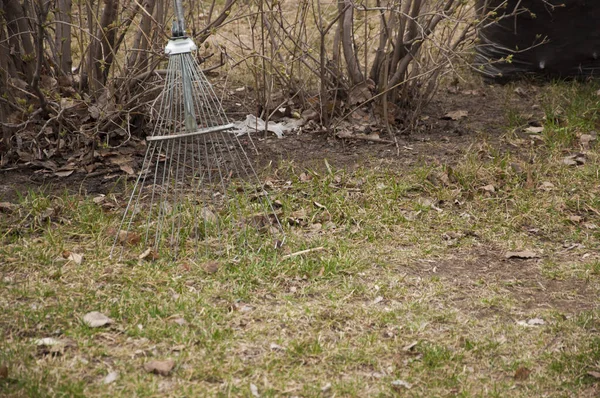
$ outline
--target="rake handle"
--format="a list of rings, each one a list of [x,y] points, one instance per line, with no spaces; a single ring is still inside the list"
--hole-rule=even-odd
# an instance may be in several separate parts
[[[173,37],[181,37],[185,36],[184,12],[182,4],[182,0],[174,0],[174,12],[175,20],[173,24],[172,33]]]

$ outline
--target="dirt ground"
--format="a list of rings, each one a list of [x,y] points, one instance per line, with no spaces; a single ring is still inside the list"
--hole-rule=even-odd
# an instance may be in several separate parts
[[[385,130],[378,132],[381,138],[394,143],[380,143],[334,137],[331,133],[307,131],[300,131],[279,139],[272,137],[253,137],[253,144],[242,138],[242,144],[248,148],[248,154],[263,166],[284,161],[291,162],[300,167],[323,168],[325,158],[333,167],[351,170],[359,164],[384,162],[399,167],[409,167],[415,164],[427,163],[436,164],[451,164],[483,139],[501,148],[502,144],[499,138],[503,132],[502,127],[505,123],[506,108],[531,107],[531,102],[527,95],[507,95],[507,88],[503,86],[478,85],[476,90],[467,87],[441,91],[427,107],[416,129],[409,134],[400,134],[392,138]],[[133,179],[135,175],[129,175],[114,167],[99,168],[90,173],[82,168],[65,177],[59,177],[41,162],[8,166],[0,170],[0,201],[12,201],[29,190],[41,190],[48,193],[67,191],[85,194],[103,194],[118,191],[118,181],[123,178]],[[143,158],[144,150],[137,140],[131,143],[130,149],[139,167]],[[466,109],[468,116],[460,120],[443,120],[445,113]],[[535,91],[534,86],[520,92]],[[230,116],[235,119],[238,115],[234,113]],[[238,116],[243,119],[243,111]]]

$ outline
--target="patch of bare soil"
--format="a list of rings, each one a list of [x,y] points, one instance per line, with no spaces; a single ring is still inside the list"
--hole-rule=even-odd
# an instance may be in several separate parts
[[[282,139],[271,137],[264,138],[257,134],[251,139],[241,137],[242,144],[250,158],[262,166],[283,161],[289,161],[300,167],[323,168],[325,159],[335,168],[353,169],[359,165],[385,160],[400,167],[407,167],[419,163],[453,163],[481,139],[501,145],[498,138],[502,133],[501,126],[505,123],[504,110],[507,104],[505,88],[496,86],[480,86],[476,90],[462,89],[442,90],[436,98],[426,109],[416,129],[409,134],[392,137],[385,131],[377,131],[385,143],[335,137],[327,133],[302,130]],[[104,194],[121,191],[118,184],[125,179],[133,179],[139,170],[144,153],[143,146],[133,140],[127,147],[117,150],[107,149],[95,154],[96,159],[92,167],[79,167],[63,170],[61,165],[48,166],[48,162],[40,162],[0,169],[0,200],[11,201],[31,189],[54,193],[68,191],[86,194]],[[530,99],[511,96],[512,106],[530,106]],[[453,120],[446,115],[458,111],[464,116]]]
[[[597,308],[598,287],[583,278],[568,277],[560,278],[549,278],[544,276],[541,269],[544,258],[506,258],[504,252],[498,248],[482,246],[465,250],[459,250],[446,256],[441,260],[427,264],[427,268],[422,271],[424,274],[435,275],[452,282],[458,292],[463,291],[465,300],[472,296],[474,289],[487,289],[488,285],[498,290],[499,294],[512,301],[519,310],[528,313],[551,308],[563,313],[571,314]],[[461,296],[454,296],[455,304],[461,308]],[[555,261],[569,262],[574,259],[565,256],[562,260],[554,257]],[[472,309],[471,303],[467,302],[467,309]],[[487,312],[497,313],[491,310]]]

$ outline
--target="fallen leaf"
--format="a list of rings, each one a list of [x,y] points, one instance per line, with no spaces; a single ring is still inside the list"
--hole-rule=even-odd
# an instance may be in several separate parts
[[[274,351],[285,351],[285,348],[275,343],[271,343],[270,345],[270,349]]]
[[[251,392],[254,397],[258,397],[260,396],[258,390],[257,386],[254,384],[250,384],[250,388]]]
[[[205,207],[200,210],[200,217],[206,222],[213,223],[217,223],[218,219],[214,212],[213,212],[209,209]]]
[[[178,324],[180,326],[184,326],[188,323],[187,322],[184,318],[178,317],[176,318],[171,319],[172,322]]]
[[[447,120],[452,120],[456,121],[467,117],[469,112],[465,110],[455,110],[457,111],[452,111],[445,114],[442,118],[442,119]]]
[[[480,189],[486,192],[490,193],[494,193],[496,191],[494,186],[491,184],[483,186]]]
[[[90,327],[96,328],[108,325],[114,322],[112,319],[101,313],[96,311],[92,311],[94,312],[87,313],[83,318],[84,323]]]
[[[568,217],[569,221],[570,221],[576,224],[581,222],[584,219],[580,216],[574,215]]]
[[[534,319],[529,319],[527,322],[527,324],[533,326],[544,325],[545,323],[545,321],[543,319],[539,318],[532,318]]]
[[[43,355],[51,354],[56,355],[61,355],[64,351],[67,346],[67,342],[65,341],[49,337],[38,339],[34,342],[38,347],[38,352]]]
[[[125,244],[133,246],[139,243],[141,239],[140,235],[134,232],[124,230],[120,230],[118,234],[118,240],[121,244]]]
[[[528,327],[532,327],[545,325],[546,322],[543,319],[539,318],[534,318],[526,321],[522,320],[517,322],[518,325]]]
[[[138,256],[138,259],[142,260],[149,256],[152,252],[152,248],[148,248],[142,253]]]
[[[144,364],[144,370],[149,373],[157,374],[163,376],[168,376],[175,365],[175,361],[171,359],[168,359],[163,361],[155,360],[148,362]]]
[[[314,201],[313,203],[317,208],[326,210],[327,209],[326,206],[323,205],[318,202]]]
[[[324,393],[325,393],[331,390],[332,384],[330,383],[329,383],[325,384],[325,385],[321,387],[321,391]]]
[[[375,305],[383,301],[385,299],[381,296],[377,296],[373,301],[373,303],[371,304]]]
[[[305,173],[307,172],[302,172],[299,177],[299,180],[302,182],[307,182],[311,180],[312,180],[313,176],[309,174]]]
[[[17,206],[13,204],[8,202],[0,202],[0,212],[4,212],[9,213],[13,211],[16,207]]]
[[[540,190],[546,191],[550,191],[554,189],[556,187],[550,182],[546,181],[542,183],[538,188]]]
[[[514,93],[515,93],[521,96],[526,96],[527,93],[526,90],[521,87],[518,87],[514,89]]]
[[[204,271],[210,274],[214,274],[215,273],[219,270],[220,266],[219,262],[215,261],[210,261],[203,263],[202,266],[201,266]]]
[[[562,163],[569,166],[575,166],[582,165],[586,163],[586,155],[582,153],[572,155],[568,156],[563,159]]]
[[[64,170],[62,171],[56,171],[54,174],[59,177],[66,177],[71,175],[72,173],[73,175],[74,170]]]
[[[597,139],[597,134],[595,133],[591,134],[583,134],[580,136],[580,140],[581,144],[585,147],[589,146],[589,144]]]
[[[104,194],[103,196],[102,194],[100,195],[95,197],[91,200],[96,204],[101,204],[105,199],[106,198]]]
[[[115,371],[108,373],[106,377],[103,378],[102,383],[105,384],[110,384],[117,380],[119,374]]]
[[[3,379],[7,379],[8,377],[8,366],[3,364],[0,364],[0,380]]]
[[[521,367],[516,370],[514,377],[515,380],[522,381],[526,380],[529,376],[531,372],[531,370],[525,367]]]
[[[592,371],[588,371],[587,374],[588,375],[594,378],[599,379],[600,379],[600,372]]]
[[[126,164],[123,164],[119,166],[120,170],[121,170],[130,175],[134,175],[135,173],[133,169],[130,165]]]
[[[544,131],[544,127],[532,126],[525,128],[525,132],[533,134],[538,134],[543,132]]]
[[[72,252],[68,255],[67,259],[74,262],[77,265],[81,265],[83,259],[83,255],[76,253]]]
[[[505,254],[505,258],[508,259],[515,258],[522,259],[526,259],[539,258],[538,254],[532,251],[529,251],[525,250],[527,251],[512,252],[508,252]]]
[[[412,385],[407,382],[402,380],[395,380],[391,382],[392,387],[395,389],[399,389],[402,387],[407,389],[411,389]]]

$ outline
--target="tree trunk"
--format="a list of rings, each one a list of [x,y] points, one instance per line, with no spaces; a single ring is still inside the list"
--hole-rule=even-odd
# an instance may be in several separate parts
[[[142,13],[142,17],[140,25],[140,28],[136,34],[132,50],[128,62],[128,69],[135,72],[132,73],[136,75],[146,71],[148,64],[148,53],[152,44],[151,40],[152,16],[156,1],[154,0],[146,0],[143,5],[145,12]]]
[[[58,52],[58,58],[57,63],[61,72],[68,76],[71,74],[72,63],[71,46],[71,24],[72,20],[71,16],[72,0],[57,0],[57,4],[58,8],[55,12],[55,17],[56,27],[55,38],[56,48]]]
[[[118,28],[116,22],[118,15],[118,10],[119,0],[104,0],[104,7],[100,22],[98,35],[100,40],[99,42],[94,42],[91,49],[92,59],[90,82],[90,87],[93,95],[98,96],[106,83],[114,57],[114,52],[113,48]]]
[[[34,75],[35,65],[35,50],[33,44],[31,33],[31,29],[28,23],[28,19],[25,14],[21,5],[18,0],[4,0],[3,5],[4,16],[10,16],[7,20],[7,26],[9,41],[9,45],[11,48],[11,58],[19,75],[30,84]]]

